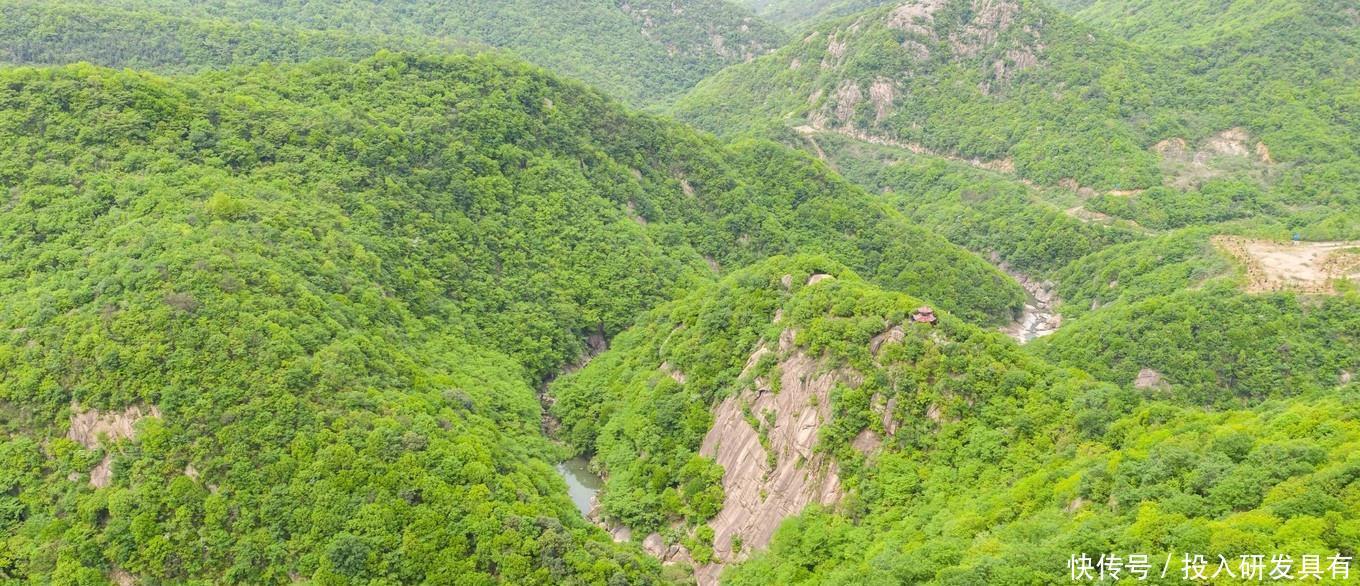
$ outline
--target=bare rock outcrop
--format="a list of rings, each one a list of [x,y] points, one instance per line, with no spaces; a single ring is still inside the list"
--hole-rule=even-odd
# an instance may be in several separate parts
[[[632,532],[631,528],[605,519],[603,509],[597,494],[591,496],[589,510],[586,515],[586,518],[609,533],[613,540],[617,543],[624,543],[632,540]]]
[[[888,343],[893,343],[902,341],[905,337],[905,332],[901,326],[894,325],[870,340],[870,350],[873,355],[877,356],[884,345]]]
[[[1023,3],[1013,0],[915,0],[901,3],[885,15],[882,25],[901,32],[901,48],[924,68],[941,59],[979,68],[983,76],[978,89],[987,95],[1007,89],[1021,72],[1040,67],[1046,47],[1041,30],[1042,20],[1032,19],[1029,23],[1022,18]],[[817,106],[806,115],[811,127],[821,129],[832,121],[838,129],[882,135],[881,126],[893,117],[896,102],[902,95],[902,81],[918,74],[913,67],[892,76],[860,76],[845,69],[857,44],[861,21],[845,24],[828,35],[820,66],[841,78],[825,87],[828,94],[825,100],[820,89],[813,91],[809,102]],[[953,4],[963,4],[970,16],[960,25],[936,23],[936,16]],[[866,96],[873,108],[873,122],[857,124]],[[1003,35],[1008,39],[1006,47],[999,47]]]
[[[70,424],[67,437],[89,449],[95,449],[106,442],[135,438],[135,424],[142,419],[148,417],[160,417],[162,413],[154,406],[147,407],[135,406],[129,407],[121,412],[104,412],[94,409],[83,412],[77,404],[73,404]]]
[[[895,95],[895,90],[891,81],[886,78],[878,77],[870,87],[869,94],[876,113],[875,122],[881,122],[890,116],[892,113]]]
[[[135,426],[139,420],[149,417],[161,418],[161,412],[154,406],[132,406],[120,412],[104,412],[94,409],[84,411],[74,402],[71,407],[72,414],[67,435],[68,438],[91,450],[122,440],[130,440],[135,438]],[[113,477],[112,454],[107,452],[102,461],[91,470],[89,477],[90,484],[97,489],[110,485]]]
[[[806,285],[814,285],[821,282],[828,280],[834,280],[834,276],[827,274],[819,273],[811,275],[807,281]]]
[[[955,58],[969,58],[978,56],[996,44],[1001,34],[1018,22],[1022,8],[1020,3],[1008,0],[972,0],[970,7],[972,18],[963,26],[954,30],[940,31],[935,28],[935,14],[948,5],[950,0],[920,0],[902,4],[889,14],[886,26],[908,33],[902,44],[903,48],[919,60],[923,61],[931,57],[931,45],[947,45]],[[1026,37],[1023,43],[1007,50],[1004,54],[992,60],[986,67],[990,78],[983,81],[980,90],[988,95],[993,89],[1007,85],[1016,73],[1039,65],[1039,56],[1044,48],[1037,30],[1025,26]]]
[[[858,84],[850,80],[843,80],[834,95],[834,114],[837,121],[842,125],[848,124],[854,116],[857,106],[863,98],[863,94]]]
[[[125,570],[115,567],[108,575],[109,581],[120,586],[135,586],[139,581],[131,574]]]
[[[931,35],[935,13],[947,4],[949,0],[921,0],[921,1],[905,3],[892,11],[888,20],[888,26],[910,33],[925,35]]]
[[[687,376],[682,372],[675,368],[668,362],[663,362],[659,369],[677,383],[684,384],[687,382]]]
[[[1183,138],[1171,138],[1159,142],[1152,147],[1152,151],[1159,156],[1167,185],[1179,189],[1194,189],[1213,178],[1229,175],[1244,175],[1264,185],[1273,174],[1272,168],[1275,162],[1267,145],[1259,140],[1254,140],[1247,129],[1235,127],[1214,134],[1206,138],[1193,149]]]
[[[871,429],[863,429],[855,438],[852,442],[852,447],[864,454],[870,454],[876,451],[882,445],[882,437]]]
[[[1133,386],[1138,389],[1161,389],[1168,388],[1169,384],[1165,382],[1164,377],[1161,373],[1150,368],[1142,368],[1139,372],[1134,381]]]
[[[733,540],[739,538],[743,552],[766,547],[781,521],[813,503],[828,505],[838,502],[841,494],[837,465],[831,458],[814,450],[819,428],[831,418],[830,392],[837,382],[850,377],[839,371],[824,371],[820,361],[795,348],[780,364],[780,390],[776,393],[760,380],[750,389],[724,400],[715,410],[715,423],[702,442],[700,453],[713,459],[724,468],[723,485],[726,497],[723,509],[708,523],[715,533],[715,557],[722,562],[734,561],[740,555],[733,549]],[[790,349],[794,336],[791,330],[781,336],[781,348]],[[704,576],[717,574],[711,569],[697,573],[701,584],[707,583]],[[759,361],[759,350],[752,360]]]
[[[1211,137],[1207,140],[1203,149],[1195,155],[1196,163],[1201,163],[1210,156],[1215,155],[1237,157],[1247,157],[1250,151],[1247,146],[1250,136],[1244,128],[1233,128],[1221,132]]]

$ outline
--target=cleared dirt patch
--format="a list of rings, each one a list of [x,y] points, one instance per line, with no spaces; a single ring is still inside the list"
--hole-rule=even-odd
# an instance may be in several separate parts
[[[1213,239],[1214,244],[1238,259],[1246,268],[1248,292],[1265,292],[1286,290],[1322,294],[1336,294],[1336,282],[1343,280],[1360,280],[1360,241],[1340,242],[1285,243],[1228,236],[1218,236]]]
[[[1161,141],[1151,148],[1160,158],[1167,186],[1182,190],[1197,189],[1207,181],[1221,177],[1237,177],[1250,180],[1261,185],[1268,184],[1274,162],[1268,147],[1262,142],[1255,140],[1244,128],[1232,128],[1220,132],[1205,139],[1193,149],[1184,139],[1176,138]]]

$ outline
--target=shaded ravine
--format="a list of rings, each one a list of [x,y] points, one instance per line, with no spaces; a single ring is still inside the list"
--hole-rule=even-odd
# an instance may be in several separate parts
[[[1000,330],[1021,344],[1027,343],[1037,338],[1052,334],[1060,327],[1062,319],[1056,308],[1061,301],[1054,290],[1055,284],[1050,281],[1040,280],[1015,270],[993,253],[992,259],[998,268],[1016,280],[1027,291],[1027,299],[1020,315],[1016,320]]]
[[[628,538],[620,539],[616,529],[603,522],[600,516],[598,494],[604,485],[604,478],[590,468],[590,458],[579,455],[555,464],[554,469],[567,485],[568,495],[582,516],[612,534],[616,541],[626,541]],[[540,382],[538,386],[538,395],[541,411],[541,429],[544,436],[556,443],[561,443],[558,437],[561,422],[551,413],[555,400],[548,387],[559,377],[580,370],[594,358],[609,348],[609,342],[602,323],[584,339],[585,352],[574,361],[566,365]]]

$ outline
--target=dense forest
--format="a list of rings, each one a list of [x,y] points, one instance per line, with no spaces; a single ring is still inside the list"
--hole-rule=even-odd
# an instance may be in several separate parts
[[[385,501],[372,514],[417,526],[424,517],[481,520],[470,495],[481,494],[488,514],[522,481],[535,505],[450,541],[424,540],[420,547],[462,557],[523,516],[524,556],[550,538],[575,551],[595,536],[581,526],[543,526],[533,515],[560,516],[562,501],[552,492],[531,384],[586,351],[583,340],[594,332],[613,336],[640,310],[731,265],[794,250],[819,250],[875,276],[879,282],[924,296],[984,322],[1007,320],[1022,295],[997,269],[917,227],[800,154],[759,141],[724,147],[669,122],[626,112],[594,92],[495,58],[432,58],[387,54],[352,65],[332,60],[302,67],[266,67],[174,80],[80,66],[54,70],[16,69],[4,73],[2,136],[13,146],[0,167],[10,197],[4,218],[4,406],[23,474],[7,480],[23,497],[12,504],[22,528],[11,545],[23,559],[48,550],[52,536],[78,530],[64,547],[94,547],[95,558],[36,556],[23,566],[33,573],[109,564],[171,581],[215,570],[234,580],[271,580],[281,572],[398,578],[429,570],[436,557],[408,567],[392,526],[344,525],[366,505],[342,487],[384,478]],[[281,536],[305,550],[352,549],[342,569],[334,558],[292,559],[285,549],[249,553],[213,547],[221,557],[186,563],[208,536],[168,539],[154,558],[142,543],[114,549],[108,542],[141,517],[149,536],[206,522],[210,507],[251,507],[287,488],[309,491],[345,533],[337,538],[295,514],[215,519],[219,539],[249,547],[249,534]],[[32,435],[82,410],[157,405],[162,419],[136,452],[103,453],[68,444],[66,464],[44,463]],[[459,570],[533,581],[647,570],[636,558],[599,569],[591,556],[564,567],[526,557],[512,570],[498,553]],[[80,494],[77,484],[45,482],[88,469],[103,456],[113,456],[122,509],[109,510],[110,493]],[[69,530],[45,514],[68,500],[93,515]],[[175,499],[150,488],[170,481],[188,483]],[[335,484],[333,499],[314,482],[318,474]],[[445,495],[428,503],[415,490]],[[295,413],[288,421],[270,421],[276,412]],[[204,484],[184,477],[190,465]]]
[[[1360,551],[1360,10],[1345,0],[722,0],[510,1],[0,0],[0,417],[0,584],[1046,584],[1072,581],[1076,556],[1149,554],[1152,584],[1183,583],[1182,554],[1238,571],[1251,555],[1321,559],[1320,583],[1347,583],[1334,569]],[[599,481],[583,493],[565,460]]]
[[[719,133],[768,132],[770,125],[800,126],[804,131],[835,132],[974,162],[1040,184],[1132,196],[1132,210],[1107,201],[1100,210],[1135,219],[1153,218],[1165,227],[1226,219],[1230,214],[1264,215],[1287,209],[1301,224],[1358,225],[1353,211],[1360,168],[1359,128],[1351,112],[1357,108],[1360,68],[1355,11],[1342,3],[1272,2],[1266,11],[1241,1],[1222,14],[1216,2],[1143,2],[1158,7],[1140,9],[1120,2],[1094,3],[1072,18],[1037,1],[980,2],[954,0],[927,4],[899,3],[824,23],[776,53],[723,71],[704,82],[674,108],[678,117]],[[1163,186],[1192,195],[1192,202],[1156,189]],[[1181,22],[1207,23],[1189,30],[1169,29]],[[1346,204],[1343,221],[1334,217],[1337,202]],[[1117,33],[1098,27],[1117,19]],[[1158,32],[1137,19],[1167,25]],[[1202,207],[1187,214],[1166,207]]]
[[[372,55],[378,48],[446,52],[474,43],[503,48],[533,62],[586,81],[637,105],[664,104],[727,64],[740,62],[778,47],[785,37],[781,30],[722,0],[687,0],[679,10],[669,1],[521,0],[490,2],[470,0],[363,2],[332,0],[306,2],[146,0],[3,0],[0,9],[0,63],[55,64],[86,61],[101,65],[175,72],[266,62],[304,61],[321,57],[349,56],[356,59]]]
[[[853,14],[868,8],[887,4],[889,0],[742,0],[742,3],[758,14],[774,22],[795,28],[820,20]]]
[[[855,495],[835,509],[815,508],[779,529],[769,550],[725,575],[731,584],[762,584],[810,581],[830,583],[1045,583],[1055,581],[1051,561],[1085,549],[1128,551],[1169,547],[1232,556],[1267,542],[1281,552],[1352,551],[1360,535],[1356,462],[1348,448],[1360,440],[1354,387],[1338,392],[1332,384],[1294,387],[1306,402],[1256,401],[1253,406],[1207,413],[1178,397],[1145,395],[1029,356],[1003,337],[946,316],[934,327],[907,321],[921,301],[878,290],[827,259],[799,257],[767,261],[650,313],[606,354],[557,385],[557,411],[572,430],[569,441],[593,452],[609,479],[602,501],[607,515],[646,531],[661,529],[690,548],[742,551],[740,545],[695,543],[704,531],[675,531],[713,517],[722,488],[694,456],[713,422],[709,407],[755,386],[756,395],[794,393],[788,381],[840,372],[835,385],[813,399],[831,401],[829,419],[816,440],[816,452],[834,457],[842,485]],[[773,416],[746,405],[744,412],[774,460],[779,453]],[[1334,327],[1357,331],[1353,311],[1332,316]],[[808,277],[823,270],[834,278],[819,281]],[[1193,316],[1207,327],[1217,316]],[[973,536],[985,526],[988,539]]]

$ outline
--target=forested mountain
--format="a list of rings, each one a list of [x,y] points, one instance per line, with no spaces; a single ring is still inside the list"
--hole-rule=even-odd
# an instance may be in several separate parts
[[[1070,12],[1074,12],[1086,7],[1097,1],[1098,0],[1050,0],[1049,4],[1057,8]]]
[[[1182,583],[1182,554],[1237,565],[1242,556],[1318,556],[1328,584],[1329,563],[1360,551],[1360,10],[1347,0],[1106,0],[394,0],[0,0],[0,429],[0,583],[109,584],[1048,584],[1069,581],[1073,555],[1150,555],[1150,584]]]
[[[3,572],[12,576],[103,575],[114,570],[171,582],[192,578],[274,582],[293,574],[328,581],[354,579],[544,582],[652,579],[657,565],[617,547],[574,513],[546,461],[554,453],[541,434],[533,384],[586,351],[584,338],[613,335],[646,308],[729,267],[796,250],[821,251],[888,283],[980,320],[1007,320],[1021,297],[1017,286],[981,260],[908,223],[812,160],[767,142],[723,146],[672,123],[627,112],[595,92],[494,57],[435,58],[386,54],[361,62],[244,69],[175,79],[89,67],[8,70],[0,74],[0,134],[7,145],[0,168],[8,202],[0,216],[0,406],[5,434]]]
[[[1142,44],[1154,44],[1170,48],[1217,45],[1250,45],[1269,51],[1253,55],[1271,67],[1310,67],[1322,60],[1343,61],[1354,56],[1360,48],[1355,45],[1358,10],[1354,3],[1336,0],[1286,0],[1248,1],[1191,0],[1184,2],[1165,2],[1153,0],[1087,0],[1067,6],[1078,19],[1098,28]],[[1295,52],[1311,53],[1310,59],[1295,63],[1281,62],[1273,52]],[[1317,51],[1323,48],[1335,53]]]
[[[743,0],[742,3],[761,16],[778,23],[782,23],[787,26],[797,28],[819,20],[842,16],[889,3],[892,0]]]
[[[459,0],[378,2],[337,0],[272,2],[259,0],[191,2],[184,0],[4,0],[0,5],[0,62],[56,64],[84,61],[115,67],[151,68],[163,71],[195,71],[210,67],[346,56],[358,59],[372,55],[379,48],[447,52],[448,48],[475,43],[505,48],[547,68],[587,81],[635,104],[664,103],[723,66],[752,58],[782,44],[783,32],[724,0],[547,1],[543,0]]]
[[[1102,189],[1148,187],[1158,180],[1156,158],[1142,148],[1139,134],[1130,125],[1109,123],[1130,105],[1120,87],[1151,88],[1145,66],[1150,58],[1105,36],[1093,36],[1074,21],[1038,3],[1016,0],[985,2],[952,0],[937,2],[897,2],[825,24],[770,56],[726,70],[703,83],[677,106],[676,114],[705,128],[727,132],[755,129],[769,122],[851,133],[909,144],[915,148],[987,162],[1047,185],[1066,180]]]
[[[1040,190],[989,171],[927,155],[915,155],[834,135],[814,139],[818,151],[853,181],[879,194],[914,222],[1038,282],[1051,282],[1046,292],[1061,301],[1064,327],[1028,348],[1054,362],[1086,370],[1101,379],[1132,387],[1140,373],[1157,373],[1158,385],[1183,402],[1238,407],[1261,400],[1334,387],[1360,370],[1360,347],[1354,338],[1360,330],[1360,299],[1351,293],[1312,300],[1278,285],[1252,292],[1251,264],[1236,258],[1216,239],[1225,234],[1279,241],[1290,237],[1287,224],[1262,218],[1212,224],[1206,219],[1189,220],[1190,227],[1154,231],[1137,224],[1086,215],[1081,208],[1064,208],[1081,200],[1062,202],[1062,189]],[[1275,248],[1267,254],[1289,255],[1292,250]],[[1173,205],[1193,208],[1194,202],[1173,201]],[[1353,291],[1353,285],[1341,283],[1342,292]],[[1300,261],[1322,264],[1305,256]]]
[[[1345,226],[1354,235],[1360,170],[1360,123],[1349,114],[1360,103],[1355,11],[1340,3],[1097,2],[1078,13],[1087,25],[1035,1],[912,0],[866,11],[822,25],[772,55],[728,69],[701,84],[675,107],[679,117],[720,133],[769,132],[772,125],[819,133],[838,132],[866,140],[960,159],[1045,186],[1062,186],[1078,192],[1112,193],[1116,199],[1093,202],[1091,209],[1166,228],[1246,216],[1295,216],[1297,226],[1323,231]],[[1333,216],[1344,201],[1344,221]]]
[[[678,544],[703,574],[721,571],[707,562],[749,560],[724,573],[724,584],[881,583],[1015,584],[1057,582],[1055,566],[1075,551],[1137,551],[1166,548],[1229,556],[1266,544],[1280,552],[1352,551],[1360,535],[1360,500],[1351,448],[1360,440],[1360,413],[1355,408],[1355,387],[1309,391],[1306,400],[1264,402],[1248,408],[1210,413],[1171,399],[1095,381],[1076,370],[1057,369],[1024,353],[1007,339],[944,315],[935,327],[911,321],[920,300],[876,290],[827,258],[773,258],[653,311],[606,353],[552,387],[572,444],[592,452],[609,479],[601,500],[606,517]],[[767,521],[787,506],[808,511],[774,531]],[[818,431],[812,440],[802,434],[810,423]]]
[[[1053,286],[1045,292],[1060,300],[1065,327],[1031,349],[1056,363],[1081,368],[1118,385],[1164,389],[1185,402],[1238,407],[1311,389],[1327,389],[1350,379],[1360,366],[1353,340],[1360,303],[1350,294],[1320,301],[1300,297],[1276,280],[1257,285],[1260,259],[1236,259],[1214,241],[1217,234],[1269,239],[1353,240],[1360,235],[1360,210],[1355,205],[1359,122],[1346,114],[1360,98],[1351,13],[1344,5],[1321,3],[1094,3],[1076,15],[1091,28],[1032,3],[901,2],[820,27],[775,55],[726,71],[699,88],[678,107],[683,117],[720,128],[754,110],[767,109],[746,127],[807,148],[923,226]],[[1036,40],[1036,60],[1013,76],[1009,90],[985,95],[977,79],[1011,69],[1027,38]],[[988,30],[985,8],[1002,11],[1008,24],[971,59],[956,53],[973,31]],[[1144,185],[1081,180],[1081,169],[1107,169],[1118,175],[1141,169],[1155,181]],[[1024,138],[1003,152],[966,150],[971,135]],[[1038,132],[1049,132],[1066,146],[1029,151]],[[884,55],[923,52],[900,65],[883,65]],[[711,108],[721,94],[743,96]],[[1301,256],[1281,263],[1318,263]],[[1095,135],[1112,132],[1125,138],[1106,140]],[[1059,172],[1046,177],[1034,173],[1046,167]]]

